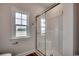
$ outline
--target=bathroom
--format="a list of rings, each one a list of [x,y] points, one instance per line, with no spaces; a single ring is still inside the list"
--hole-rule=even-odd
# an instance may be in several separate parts
[[[39,56],[71,56],[78,55],[79,50],[78,46],[79,48],[78,41],[78,12],[77,14],[79,7],[78,9],[79,5],[78,7],[79,4],[69,3],[0,3],[0,54],[2,55],[9,54],[13,56],[26,56],[32,53],[36,53]],[[23,22],[22,16],[25,15],[25,19],[27,20]],[[19,22],[20,19],[22,24],[22,21],[24,25],[20,25],[20,21]],[[18,14],[20,16],[15,16]],[[17,30],[18,27],[18,32]],[[18,21],[16,21],[17,19]],[[21,18],[18,18],[19,17]]]

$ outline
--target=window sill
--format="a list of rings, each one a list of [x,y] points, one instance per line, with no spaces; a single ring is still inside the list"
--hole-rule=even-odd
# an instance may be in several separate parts
[[[32,36],[28,36],[24,37],[25,36],[21,37],[14,37],[10,38],[15,40],[16,39],[21,39],[30,38]]]

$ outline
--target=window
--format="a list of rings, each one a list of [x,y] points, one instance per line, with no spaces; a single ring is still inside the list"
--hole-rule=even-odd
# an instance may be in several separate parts
[[[27,35],[28,29],[28,25],[27,18],[28,20],[27,14],[20,12],[16,12],[15,15],[15,20],[16,32],[16,37],[28,36]]]
[[[41,18],[41,35],[44,35],[45,33],[45,19],[43,18]]]

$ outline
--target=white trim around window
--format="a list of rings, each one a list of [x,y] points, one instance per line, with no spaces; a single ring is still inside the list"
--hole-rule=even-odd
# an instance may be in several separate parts
[[[26,38],[30,38],[31,36],[30,37],[30,32],[29,19],[29,13],[22,10],[18,10],[17,8],[13,7],[11,10],[11,38],[14,39],[19,39]],[[19,28],[19,30],[24,29],[22,30],[27,31],[27,35],[25,36],[16,36],[16,20],[14,19],[16,19],[15,15],[17,15],[15,14],[19,12],[20,13],[24,15],[24,13],[26,17],[27,15],[27,21],[26,19],[27,25],[23,25],[26,27]],[[25,29],[27,26],[27,30]],[[23,20],[21,19],[21,22]],[[22,16],[21,14],[21,16],[22,19]],[[18,32],[19,32],[19,31],[18,30]],[[20,32],[21,34],[21,31]]]

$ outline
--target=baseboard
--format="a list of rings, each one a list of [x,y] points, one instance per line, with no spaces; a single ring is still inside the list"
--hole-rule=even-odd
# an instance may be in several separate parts
[[[25,56],[30,54],[36,51],[34,50],[36,49],[31,49],[33,50],[26,51],[15,56]]]

